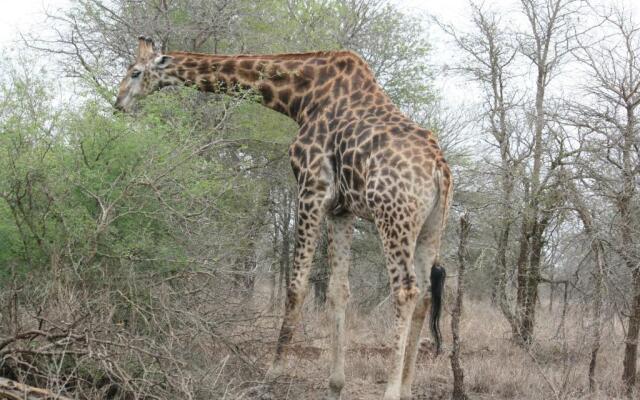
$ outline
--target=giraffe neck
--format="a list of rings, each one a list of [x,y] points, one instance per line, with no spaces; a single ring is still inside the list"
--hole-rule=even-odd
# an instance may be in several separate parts
[[[253,89],[261,94],[263,105],[290,117],[301,125],[333,103],[350,94],[358,92],[357,101],[374,101],[374,97],[386,96],[378,86],[372,73],[364,61],[354,53],[346,51],[339,52],[325,52],[269,55],[234,55],[230,56],[180,52],[167,53],[175,60],[165,71],[167,79],[162,81],[163,85],[180,83],[197,86],[201,91],[231,93],[243,89]]]

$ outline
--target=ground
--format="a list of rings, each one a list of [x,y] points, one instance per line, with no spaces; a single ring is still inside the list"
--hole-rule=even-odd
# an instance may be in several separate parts
[[[564,322],[559,307],[551,311],[541,305],[538,311],[537,340],[530,349],[523,349],[512,341],[509,327],[500,313],[487,302],[470,300],[467,305],[460,329],[463,342],[462,357],[466,388],[471,399],[606,399],[620,397],[621,355],[622,329],[614,319],[605,324],[604,342],[598,362],[597,377],[600,388],[595,394],[589,394],[587,380],[590,338],[576,333],[589,331],[575,327],[589,323],[589,316],[580,305],[568,305]],[[386,379],[386,358],[388,351],[385,345],[391,330],[385,310],[364,315],[351,309],[348,330],[349,343],[346,364],[346,382],[342,400],[366,400],[382,398]],[[324,313],[309,309],[295,338],[296,342],[288,359],[287,375],[281,379],[265,399],[323,399],[329,373],[329,336],[330,318]],[[452,382],[449,354],[450,334],[449,328],[450,320],[447,316],[443,322],[445,353],[435,359],[425,328],[414,386],[414,399],[450,399]],[[264,368],[269,364],[265,357]],[[261,398],[251,395],[245,398]]]

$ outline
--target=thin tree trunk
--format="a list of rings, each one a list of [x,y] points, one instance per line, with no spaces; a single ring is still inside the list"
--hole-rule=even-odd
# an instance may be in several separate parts
[[[290,280],[289,255],[290,253],[290,236],[291,214],[291,200],[289,197],[289,193],[285,190],[283,194],[283,199],[282,203],[283,211],[281,223],[281,242],[279,262],[279,281],[277,298],[279,301],[282,297],[282,292],[288,287]]]
[[[323,307],[326,301],[328,284],[330,272],[330,268],[328,256],[328,241],[326,227],[325,225],[315,256],[315,270],[312,279],[312,283],[314,290],[315,307],[319,309]]]
[[[289,206],[286,216],[287,216],[286,224],[287,222],[286,233],[287,233],[286,244],[283,243],[283,252],[281,261],[282,261],[285,274],[285,291],[289,286],[291,282],[290,254],[290,233],[289,226],[291,215]],[[294,225],[298,218],[297,211],[297,207],[295,207],[294,215],[293,219]],[[294,232],[294,235],[297,235],[297,232]],[[295,201],[294,201],[291,205],[295,204]]]
[[[276,306],[276,294],[278,291],[278,275],[276,272],[274,262],[271,266],[271,287],[269,293],[269,304],[272,311],[276,309],[275,304]],[[275,228],[273,234],[273,250],[275,254],[278,250],[278,228],[274,220],[274,226]]]
[[[543,175],[544,170],[546,141],[543,135],[547,122],[545,107],[546,99],[546,91],[554,71],[566,53],[558,53],[556,37],[563,41],[562,36],[568,33],[569,24],[563,24],[563,20],[567,17],[569,2],[561,0],[552,0],[545,2],[538,2],[534,0],[521,0],[523,11],[529,21],[530,26],[529,47],[523,46],[523,54],[531,60],[536,69],[536,86],[533,116],[532,166],[523,215],[521,247],[518,263],[518,300],[517,305],[519,338],[522,344],[529,345],[533,339],[533,331],[535,324],[535,310],[540,280],[540,261],[542,252],[544,233],[547,224],[543,221],[549,217],[541,215],[543,211],[552,209],[552,204],[547,204],[549,194],[545,187]]]
[[[627,394],[632,397],[637,377],[637,357],[638,337],[640,330],[640,255],[635,244],[638,228],[638,202],[637,197],[639,172],[637,154],[638,134],[637,109],[640,105],[637,98],[640,94],[640,76],[637,72],[639,67],[637,54],[638,24],[628,18],[628,13],[615,6],[610,18],[606,17],[606,23],[618,33],[612,42],[615,47],[586,45],[580,44],[582,55],[580,60],[582,64],[590,69],[589,92],[593,94],[589,99],[587,107],[579,106],[580,113],[576,117],[577,126],[581,126],[592,117],[594,122],[585,124],[588,128],[605,135],[606,139],[603,147],[597,148],[602,154],[606,154],[606,164],[590,165],[591,159],[586,164],[591,173],[589,179],[596,182],[610,182],[604,185],[606,198],[613,200],[612,205],[617,215],[615,227],[620,230],[611,242],[616,244],[614,248],[623,260],[631,276],[630,299],[630,309],[624,311],[628,314],[622,378]],[[593,104],[599,104],[597,113],[592,113]]]
[[[272,311],[276,310],[276,304],[278,285],[278,277],[273,264],[271,267],[271,283],[269,303]],[[277,253],[278,249],[279,228],[277,222],[277,218],[274,213],[273,224],[273,239],[272,248],[274,252],[274,260]]]
[[[470,224],[468,214],[464,214],[460,219],[460,238],[458,252],[459,269],[458,273],[457,284],[458,285],[455,306],[452,313],[451,325],[453,341],[452,340],[451,364],[454,380],[452,398],[454,400],[466,400],[467,398],[464,387],[464,372],[460,363],[460,350],[459,323],[463,308],[464,282],[468,237],[470,229]]]
[[[555,335],[558,338],[561,334],[564,339],[565,335],[565,326],[566,316],[568,308],[568,281],[564,281],[563,303],[561,316],[561,320]]]
[[[568,194],[583,224],[585,232],[591,244],[591,248],[594,254],[595,263],[595,267],[593,275],[594,281],[593,306],[593,323],[591,331],[592,338],[591,349],[591,354],[588,371],[589,390],[593,393],[596,389],[595,373],[597,365],[597,359],[601,342],[601,320],[603,304],[603,292],[604,278],[606,266],[604,256],[604,246],[601,239],[597,235],[594,225],[592,212],[586,204],[571,179],[567,179],[565,184],[569,187]]]
[[[596,262],[594,277],[593,319],[591,355],[588,374],[589,386],[589,391],[594,392],[596,388],[595,373],[601,340],[601,319],[603,303],[603,285],[605,269],[604,254],[604,249],[599,241],[593,239],[592,246]]]
[[[550,275],[550,279],[551,283],[549,286],[549,308],[548,310],[551,315],[553,311],[553,304],[555,291],[555,287],[553,269],[551,269]]]
[[[242,262],[243,266],[243,278],[244,293],[248,298],[252,297],[254,291],[255,283],[255,277],[257,266],[257,261],[255,251],[255,246],[256,236],[255,232],[251,232],[249,239],[249,243],[246,249],[244,249],[244,253]]]
[[[534,335],[536,306],[538,303],[538,288],[541,281],[541,268],[542,252],[544,244],[544,238],[543,236],[549,221],[549,215],[545,215],[542,220],[534,224],[533,235],[530,246],[531,247],[529,267],[525,291],[524,312],[521,327],[521,335],[525,343],[531,343]]]
[[[495,280],[493,284],[493,289],[491,295],[493,303],[499,305],[506,293],[507,273],[507,249],[509,245],[509,228],[503,226],[498,237],[498,240],[496,252],[496,265],[498,266],[498,270],[495,276]]]
[[[632,209],[634,202],[634,197],[637,190],[634,171],[635,167],[632,158],[632,147],[635,142],[636,126],[635,105],[627,105],[627,120],[622,151],[623,165],[623,187],[618,199],[618,208],[621,219],[621,239],[622,251],[626,266],[632,273],[632,307],[630,311],[627,335],[625,342],[625,352],[623,364],[623,381],[625,385],[627,394],[632,396],[636,380],[638,338],[640,330],[640,257],[636,254],[633,228],[634,214]]]
[[[636,368],[637,360],[638,338],[640,331],[640,269],[637,268],[632,272],[634,293],[632,304],[632,309],[630,310],[629,323],[625,344],[625,349],[623,365],[623,380],[626,389],[627,395],[632,396],[636,382]]]
[[[509,269],[507,263],[507,257],[506,255],[508,247],[510,231],[510,223],[504,221],[504,225],[498,241],[498,245],[496,257],[498,267],[498,271],[494,285],[494,300],[514,331],[515,328],[516,318],[509,304],[507,296],[507,286]]]
[[[515,314],[516,320],[512,327],[514,338],[518,343],[526,343],[523,337],[523,330],[522,323],[524,316],[526,305],[527,277],[529,273],[529,243],[527,222],[523,220],[520,239],[519,254],[517,261],[517,272],[516,283],[517,287],[516,296],[516,310]]]

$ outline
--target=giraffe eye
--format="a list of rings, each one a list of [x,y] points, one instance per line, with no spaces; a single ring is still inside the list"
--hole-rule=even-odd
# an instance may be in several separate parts
[[[141,75],[142,71],[136,70],[137,71],[133,71],[131,75],[132,78],[137,78]]]

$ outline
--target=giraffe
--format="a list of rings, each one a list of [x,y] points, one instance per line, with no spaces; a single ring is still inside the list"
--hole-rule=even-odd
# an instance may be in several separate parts
[[[290,161],[298,187],[298,213],[292,279],[288,288],[284,316],[277,342],[274,361],[267,374],[269,381],[283,374],[286,352],[301,316],[301,309],[308,290],[309,272],[323,220],[327,221],[331,272],[328,293],[328,304],[333,315],[331,359],[327,399],[339,399],[345,382],[345,309],[350,293],[348,278],[350,251],[355,216],[374,222],[383,245],[395,312],[394,344],[384,400],[410,399],[420,333],[433,298],[431,327],[439,347],[440,337],[437,320],[439,313],[445,272],[439,261],[440,243],[447,217],[452,189],[452,175],[434,135],[405,116],[392,102],[377,82],[371,70],[361,57],[350,51],[335,51],[266,55],[217,55],[183,52],[161,53],[155,50],[152,40],[140,36],[135,61],[128,69],[120,85],[115,107],[126,112],[133,110],[139,98],[167,85],[194,85],[201,91],[231,93],[243,88],[252,89],[260,94],[262,104],[295,120],[301,128],[289,148]],[[419,286],[433,289],[420,295]]]

